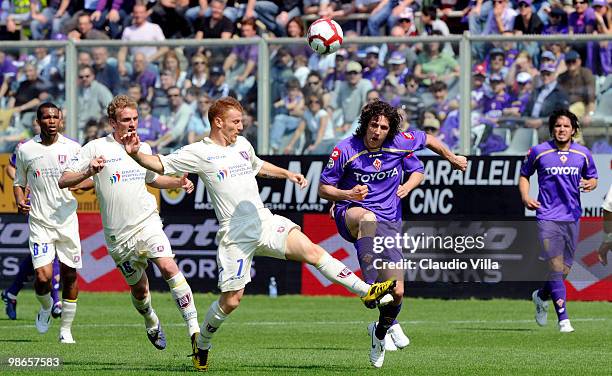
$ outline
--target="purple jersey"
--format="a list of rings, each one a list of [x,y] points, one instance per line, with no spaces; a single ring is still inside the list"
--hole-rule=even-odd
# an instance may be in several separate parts
[[[539,193],[538,200],[541,205],[536,212],[537,219],[541,220],[564,221],[577,221],[581,215],[580,191],[579,186],[581,178],[589,179],[597,177],[597,171],[591,153],[586,147],[572,142],[569,151],[559,151],[553,141],[551,140],[535,146],[530,149],[526,157],[521,170],[521,176],[530,177],[536,170],[538,174]]]
[[[596,21],[594,9],[589,7],[581,14],[574,12],[569,15],[568,22],[569,27],[573,29],[573,33],[578,34],[582,34],[587,33],[587,27],[590,26],[593,28],[596,26]]]
[[[503,110],[512,107],[512,98],[508,93],[504,92],[504,93],[495,95],[490,97],[487,97],[484,102],[484,106],[483,111],[485,115],[490,118],[496,119],[501,118],[503,114]]]
[[[350,206],[358,206],[366,208],[374,213],[380,220],[395,221],[401,220],[400,198],[396,194],[402,178],[402,171],[406,169],[404,163],[409,164],[408,169],[415,170],[413,163],[420,162],[415,157],[405,162],[407,156],[414,151],[422,149],[426,143],[426,134],[421,131],[412,131],[410,132],[401,132],[392,139],[385,140],[381,148],[370,152],[365,146],[362,138],[352,136],[343,140],[334,148],[327,165],[321,176],[321,184],[331,185],[343,190],[349,190],[358,185],[366,185],[368,189],[368,196],[362,201],[338,201],[335,206],[339,210],[345,210]]]

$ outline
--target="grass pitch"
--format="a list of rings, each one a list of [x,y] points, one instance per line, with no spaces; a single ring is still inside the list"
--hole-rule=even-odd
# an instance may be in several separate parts
[[[387,352],[383,369],[372,369],[368,361],[370,341],[366,331],[367,323],[376,319],[378,312],[365,309],[357,298],[283,296],[276,299],[246,295],[241,305],[215,335],[209,373],[230,375],[329,374],[374,375],[612,375],[612,305],[608,303],[569,302],[568,309],[576,333],[560,334],[557,330],[555,312],[549,312],[549,326],[539,328],[533,319],[534,307],[530,301],[500,300],[479,301],[471,300],[448,301],[428,299],[407,299],[400,317],[401,324],[411,340],[409,348],[396,352]],[[59,321],[55,319],[47,335],[38,334],[33,324],[38,307],[32,290],[25,290],[19,296],[17,321],[9,321],[2,311],[0,315],[0,374],[41,373],[41,370],[11,369],[5,365],[8,356],[48,357],[57,355],[63,359],[63,368],[42,374],[98,375],[105,374],[171,375],[188,373],[195,374],[188,357],[190,346],[186,328],[171,298],[169,293],[153,293],[153,303],[167,335],[168,347],[163,351],[156,350],[147,339],[142,318],[132,307],[128,293],[81,293],[73,331],[76,345],[60,345],[57,341]],[[215,296],[198,294],[195,298],[201,321]]]

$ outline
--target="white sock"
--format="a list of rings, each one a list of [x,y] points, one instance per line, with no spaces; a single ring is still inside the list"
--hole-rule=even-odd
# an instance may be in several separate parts
[[[370,285],[366,283],[358,277],[340,261],[334,258],[326,252],[325,252],[317,264],[314,265],[327,279],[343,286],[352,292],[360,296],[365,296],[368,292],[370,288]]]
[[[50,293],[46,293],[48,294],[40,295],[36,294],[36,299],[40,302],[42,309],[46,311],[50,311],[52,307],[53,303],[53,301]]]
[[[190,287],[182,273],[178,272],[176,275],[166,281],[170,287],[172,296],[185,321],[187,324],[190,338],[195,333],[199,332],[199,326],[197,317],[197,313],[192,292]]]
[[[202,349],[206,349],[210,348],[210,344],[212,339],[213,334],[214,334],[229,315],[224,313],[219,304],[218,301],[214,301],[211,305],[207,313],[206,317],[201,326],[200,335],[197,340],[197,346]]]
[[[77,306],[77,300],[62,299],[62,313],[61,318],[60,331],[70,331],[72,323],[76,314]]]
[[[144,317],[145,323],[147,330],[157,328],[159,320],[156,314],[151,305],[151,297],[148,293],[143,300],[137,300],[134,296],[130,294],[133,304],[137,311]]]

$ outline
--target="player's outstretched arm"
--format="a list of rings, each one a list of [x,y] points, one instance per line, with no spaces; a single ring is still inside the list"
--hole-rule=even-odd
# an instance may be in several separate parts
[[[164,170],[163,165],[161,161],[157,155],[151,155],[143,153],[139,151],[140,147],[140,141],[138,136],[136,132],[129,132],[121,137],[121,142],[124,144],[127,154],[137,162],[138,164],[147,169],[155,172],[161,175],[164,175]]]
[[[535,210],[540,207],[540,203],[536,200],[529,197],[529,191],[530,183],[528,178],[524,176],[520,176],[519,181],[519,190],[521,195],[521,199],[525,207],[531,210]]]
[[[442,157],[450,162],[453,168],[458,170],[465,171],[467,167],[467,160],[465,156],[457,156],[451,151],[439,140],[435,137],[427,134],[426,142],[426,146],[431,150]]]
[[[99,156],[91,160],[86,170],[81,172],[64,171],[58,182],[59,188],[64,189],[62,188],[72,187],[76,186],[85,180],[98,173],[104,168],[105,164],[104,160],[104,156]]]
[[[188,173],[184,173],[183,177],[163,176],[158,176],[154,182],[147,184],[150,186],[158,189],[177,188],[183,188],[187,193],[191,193],[194,189],[194,185],[192,181],[188,179]]]
[[[267,178],[274,178],[287,179],[297,184],[301,188],[305,188],[308,184],[307,179],[301,174],[297,174],[290,171],[277,166],[271,163],[264,161],[263,165],[256,176]]]
[[[364,200],[368,193],[368,187],[365,185],[358,185],[354,186],[351,190],[343,190],[331,185],[327,184],[320,184],[318,192],[319,196],[325,199],[332,201],[350,200],[354,200],[359,201]]]

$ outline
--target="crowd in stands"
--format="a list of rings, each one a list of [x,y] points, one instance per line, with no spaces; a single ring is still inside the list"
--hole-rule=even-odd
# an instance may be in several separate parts
[[[424,129],[455,149],[459,144],[458,45],[434,42],[412,43],[409,37],[419,35],[447,36],[468,30],[474,35],[569,34],[612,34],[612,2],[608,0],[386,0],[301,1],[207,0],[88,0],[0,0],[0,40],[14,39],[162,41],[172,39],[287,37],[296,38],[295,44],[271,47],[271,92],[270,154],[327,154],[338,140],[354,132],[362,105],[379,98],[401,108],[404,118],[403,129]],[[204,138],[211,128],[206,114],[213,99],[228,95],[238,98],[245,106],[245,137],[257,144],[257,44],[226,48],[183,47],[179,48],[145,46],[114,49],[104,47],[78,48],[78,130],[83,142],[110,132],[104,110],[114,94],[126,93],[139,102],[140,137],[161,153]],[[472,43],[472,114],[474,153],[488,154],[505,150],[511,139],[497,129],[533,128],[543,138],[547,136],[546,117],[558,107],[570,108],[587,127],[612,116],[612,41],[578,43],[561,41],[552,43],[522,42]],[[65,49],[40,47],[27,51],[0,49],[0,152],[8,152],[31,131],[36,105],[48,99],[64,106]],[[406,38],[406,42],[375,45],[346,45],[334,55],[322,56],[313,53],[304,42],[307,21],[320,16],[332,17],[341,23],[346,37],[386,35]],[[606,139],[593,144],[596,152],[612,152]]]

